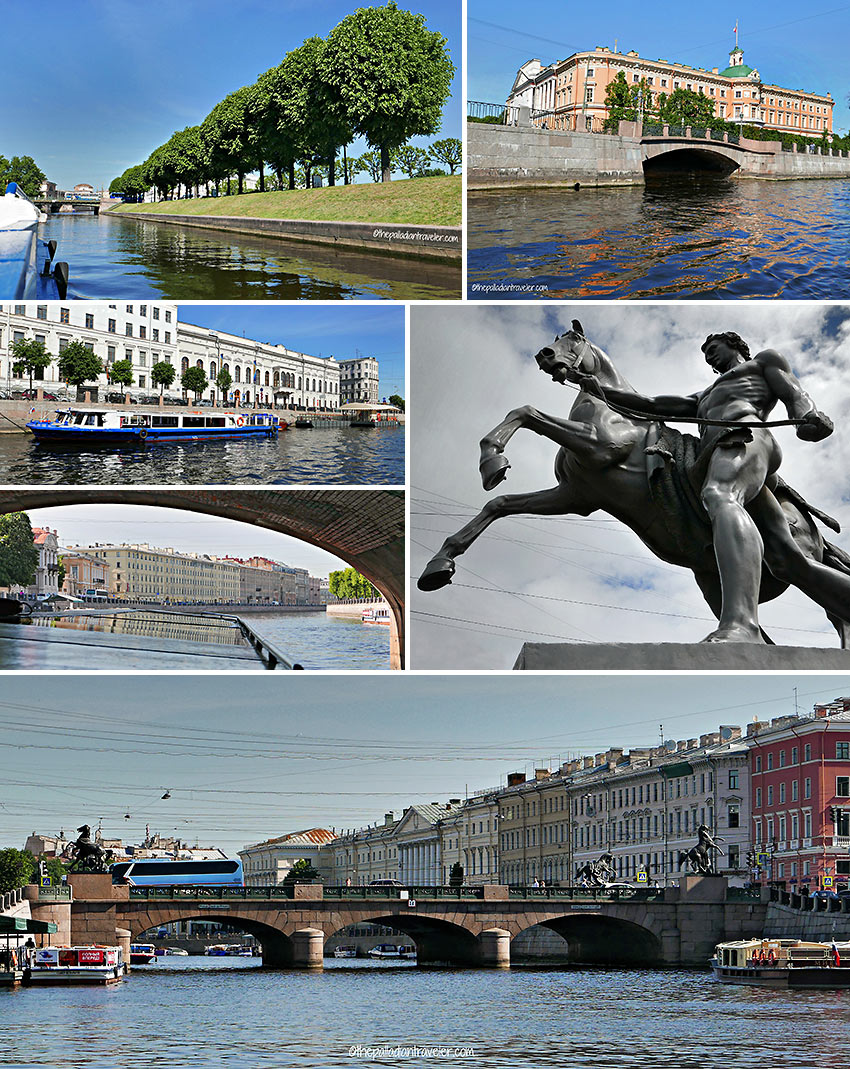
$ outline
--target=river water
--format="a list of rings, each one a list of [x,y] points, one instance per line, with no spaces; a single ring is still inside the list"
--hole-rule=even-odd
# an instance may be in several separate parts
[[[665,1064],[680,1069],[766,1069],[835,1069],[846,1064],[846,1038],[850,1017],[850,995],[846,992],[782,992],[718,985],[705,972],[637,970],[516,968],[506,971],[420,969],[409,965],[326,960],[324,973],[266,972],[253,959],[191,959],[165,959],[161,965],[135,969],[127,981],[111,989],[24,989],[0,994],[0,1065],[15,1069],[43,1066],[113,1069],[117,1066],[210,1069],[217,1067],[304,1069],[362,1065],[434,1067],[466,1065],[480,1069],[550,1066],[566,1069],[654,1069]],[[348,1052],[357,1045],[471,1047],[471,1056],[359,1057]]]
[[[666,174],[648,178],[646,186],[602,190],[532,191],[471,193],[468,198],[468,277],[470,299],[597,298],[737,298],[834,299],[850,297],[847,251],[850,244],[850,180],[824,180],[777,182],[735,179],[703,174]]]
[[[448,299],[460,297],[461,268],[393,257],[363,255],[353,252],[259,237],[135,219],[70,213],[51,216],[39,229],[40,237],[57,240],[56,259],[70,263],[70,297],[93,299],[245,300]]]
[[[29,434],[0,434],[0,483],[27,485],[46,483],[73,485],[138,484],[310,484],[403,485],[405,469],[405,427],[389,425],[368,429],[347,427],[300,429],[290,427],[275,439],[263,438],[209,442],[142,445],[137,448],[90,448],[38,443]]]

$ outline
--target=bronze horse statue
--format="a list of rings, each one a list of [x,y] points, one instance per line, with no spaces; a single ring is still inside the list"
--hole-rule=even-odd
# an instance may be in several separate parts
[[[105,873],[114,859],[113,851],[105,849],[91,839],[91,831],[89,825],[84,825],[77,829],[79,833],[78,837],[73,843],[69,843],[62,855],[70,860],[70,867],[72,871],[91,873]]]
[[[687,471],[695,455],[697,439],[667,426],[663,420],[631,414],[611,406],[589,383],[631,393],[632,388],[603,350],[586,339],[581,323],[573,319],[571,328],[535,356],[538,366],[558,384],[574,383],[579,389],[568,418],[551,416],[528,405],[515,409],[481,440],[480,473],[485,490],[492,490],[505,478],[510,465],[503,451],[516,431],[525,428],[549,439],[559,447],[555,460],[556,486],[536,492],[497,496],[457,533],[449,536],[421,573],[417,586],[424,591],[436,590],[451,582],[456,561],[497,518],[521,515],[589,515],[601,509],[627,525],[657,557],[665,562],[690,569],[709,607],[719,619],[721,607],[721,588],[708,517],[699,499],[699,488]],[[779,478],[773,491],[786,515],[793,538],[804,554],[850,576],[850,556],[824,539],[814,519],[837,531],[837,522],[809,504]],[[774,600],[789,586],[763,565],[759,602]],[[850,605],[847,620],[826,613],[838,633],[842,648],[850,648]]]
[[[714,841],[706,825],[701,825],[698,829],[698,844],[687,851],[680,851],[678,855],[678,863],[680,870],[686,862],[692,874],[709,875],[715,872],[713,852],[722,853],[721,849],[716,843],[725,841],[719,837]]]
[[[614,858],[611,853],[607,852],[601,855],[599,859],[589,861],[577,869],[576,879],[579,884],[593,888],[602,888],[613,881],[616,875],[614,864]]]

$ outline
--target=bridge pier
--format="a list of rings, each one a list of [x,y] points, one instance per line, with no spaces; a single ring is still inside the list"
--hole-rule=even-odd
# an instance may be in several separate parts
[[[291,936],[292,955],[291,966],[297,969],[323,969],[324,932],[317,928],[306,928],[294,931]]]
[[[499,928],[490,928],[481,932],[478,938],[479,946],[479,964],[485,967],[498,968],[509,968],[511,963],[510,956],[510,949],[511,935],[507,930]]]

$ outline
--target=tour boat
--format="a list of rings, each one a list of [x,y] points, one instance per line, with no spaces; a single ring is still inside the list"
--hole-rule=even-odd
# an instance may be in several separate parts
[[[338,945],[333,952],[333,956],[340,959],[355,958],[357,957],[357,949],[355,945]]]
[[[362,623],[379,624],[388,626],[390,623],[390,616],[389,609],[385,607],[370,607],[363,610],[361,616]]]
[[[372,948],[367,952],[369,957],[376,959],[401,958],[401,947],[395,944],[378,944]]]
[[[209,956],[227,956],[227,945],[223,944],[215,944],[206,946],[204,951],[204,955]]]
[[[144,965],[149,964],[156,959],[157,951],[155,946],[151,944],[131,944],[130,951],[130,961],[131,965]]]
[[[795,939],[767,938],[735,941],[718,944],[710,963],[715,978],[723,984],[744,984],[774,988],[850,988],[850,942],[809,942]]]
[[[9,182],[0,201],[0,300],[19,299],[66,299],[69,266],[65,263],[52,264],[57,245],[55,241],[45,242],[37,237],[37,227],[46,217],[15,182]]]
[[[167,442],[260,437],[272,438],[287,426],[286,422],[266,412],[206,412],[193,410],[179,413],[157,413],[111,409],[83,409],[56,410],[56,420],[34,419],[25,424],[37,440],[43,442],[65,442],[89,445],[139,444],[146,442]]]
[[[41,947],[34,951],[32,965],[24,972],[24,982],[32,984],[78,984],[82,983],[111,984],[119,982],[124,978],[125,968],[121,948],[116,946],[92,945]]]

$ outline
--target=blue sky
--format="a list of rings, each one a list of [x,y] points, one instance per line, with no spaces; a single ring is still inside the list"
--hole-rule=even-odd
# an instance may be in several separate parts
[[[32,156],[46,175],[63,189],[83,181],[106,186],[129,166],[140,163],[177,130],[200,123],[220,100],[281,62],[285,54],[313,35],[325,36],[358,4],[329,0],[306,3],[296,0],[148,0],[84,0],[74,5],[47,0],[38,5],[37,18],[26,4],[5,3],[3,15],[3,80],[7,98],[0,114],[0,154]],[[460,136],[461,21],[459,0],[419,0],[398,5],[423,14],[429,29],[444,34],[458,72],[439,137]],[[348,149],[356,155],[366,150],[365,143]],[[413,139],[413,143],[427,145],[435,137]]]
[[[314,307],[240,302],[226,305],[180,304],[179,320],[256,340],[285,345],[292,349],[316,356],[334,356],[339,360],[356,358],[357,354],[378,358],[381,397],[397,393],[405,398],[404,333],[404,307],[323,305]]]
[[[103,832],[137,842],[149,822],[152,830],[231,850],[274,836],[315,826],[357,828],[416,802],[442,801],[505,783],[506,772],[532,769],[615,746],[657,745],[662,724],[665,739],[685,739],[731,724],[741,725],[795,712],[810,713],[814,704],[849,692],[847,676],[649,676],[533,677],[523,674],[498,677],[309,677],[295,673],[256,676],[147,676],[135,686],[122,686],[119,708],[107,676],[40,675],[37,687],[26,677],[4,677],[0,699],[0,730],[5,744],[0,759],[0,846],[21,846],[30,831],[53,833],[103,821]]]
[[[539,58],[544,64],[602,45],[625,53],[633,49],[646,59],[666,59],[708,69],[727,66],[737,19],[745,63],[758,70],[764,82],[822,93],[831,92],[835,101],[834,128],[846,134],[850,118],[848,106],[847,42],[850,37],[850,4],[833,5],[817,0],[811,8],[784,0],[767,5],[743,5],[725,0],[706,6],[643,4],[613,0],[601,6],[579,4],[557,5],[548,0],[527,0],[520,9],[510,0],[468,0],[468,99],[490,102],[504,102],[519,66],[529,58]]]

